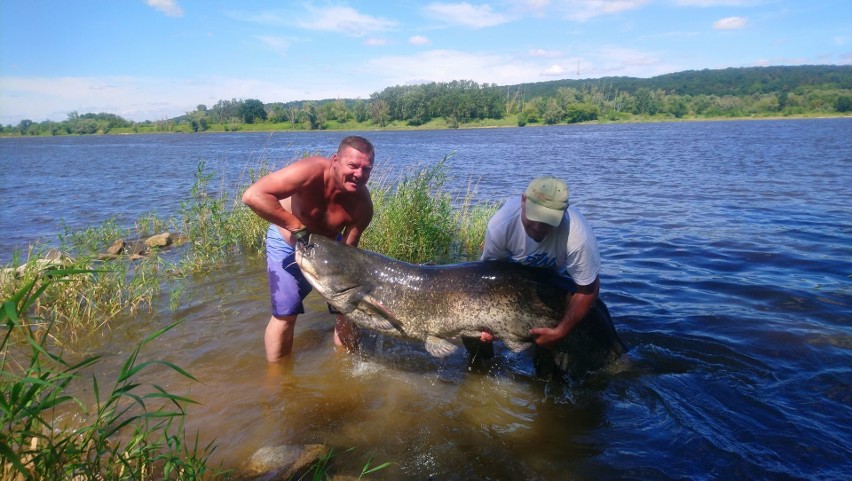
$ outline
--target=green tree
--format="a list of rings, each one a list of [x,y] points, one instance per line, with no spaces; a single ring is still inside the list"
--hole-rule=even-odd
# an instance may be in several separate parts
[[[551,98],[547,100],[547,101],[543,117],[544,122],[549,125],[555,124],[561,121],[565,113],[563,109],[557,102],[555,98]]]
[[[33,121],[29,119],[24,119],[19,122],[17,129],[21,135],[26,135],[28,134],[30,129],[33,125]]]
[[[384,127],[386,123],[389,119],[390,111],[388,103],[382,99],[373,100],[370,104],[370,112],[374,123],[379,125],[380,127]]]
[[[542,105],[546,102],[540,97],[536,97],[525,103],[521,112],[525,118],[528,123],[537,123],[541,118],[543,110]]]
[[[648,89],[646,88],[641,88],[636,91],[633,113],[639,115],[647,115],[652,116],[657,114],[661,110],[661,106],[657,101],[657,96]]]
[[[687,100],[681,96],[673,96],[669,98],[668,105],[668,112],[672,115],[677,118],[681,118],[689,113],[689,108]]]
[[[300,112],[300,119],[308,124],[308,125],[311,130],[315,130],[320,129],[322,123],[320,118],[319,111],[316,106],[313,102],[305,102]]]
[[[835,111],[843,113],[852,111],[852,95],[838,95],[835,105]]]
[[[196,110],[196,111],[188,113],[186,117],[189,124],[191,128],[194,132],[205,131],[208,129],[208,122],[206,110]]]
[[[599,111],[598,106],[593,104],[583,102],[581,103],[575,103],[571,104],[565,109],[564,118],[568,123],[576,123],[596,120],[599,115]]]
[[[240,118],[239,111],[241,103],[235,99],[229,100],[219,100],[210,110],[210,114],[215,123],[220,124],[224,124],[233,120]]]
[[[352,110],[354,117],[357,122],[364,122],[369,119],[369,114],[367,105],[365,101],[361,99],[357,99],[354,104]]]
[[[267,114],[263,104],[260,100],[254,99],[250,99],[243,101],[239,108],[238,113],[239,117],[247,124],[252,124],[257,120],[265,121],[267,118]]]

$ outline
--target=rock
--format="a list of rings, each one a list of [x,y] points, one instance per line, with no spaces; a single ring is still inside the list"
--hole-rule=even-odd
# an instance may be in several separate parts
[[[60,251],[56,249],[50,248],[41,259],[55,261],[66,261],[70,259]]]
[[[124,250],[126,243],[123,239],[117,239],[107,250],[107,254],[110,255],[117,256],[121,254]]]
[[[254,453],[249,461],[248,474],[258,480],[281,480],[298,479],[298,475],[305,474],[319,459],[328,454],[329,448],[320,444],[311,444],[309,445],[284,445],[263,447]]]
[[[145,245],[152,247],[163,247],[171,245],[172,241],[170,232],[165,232],[150,237],[145,241]]]
[[[126,245],[124,253],[129,255],[132,259],[135,257],[140,257],[146,255],[148,251],[148,246],[143,241],[136,240]]]
[[[24,264],[16,267],[11,267],[0,270],[0,281],[7,282],[17,278],[21,278],[28,270],[41,271],[51,269],[59,269],[69,265],[74,261],[71,257],[55,249],[50,249],[41,257],[31,260]]]

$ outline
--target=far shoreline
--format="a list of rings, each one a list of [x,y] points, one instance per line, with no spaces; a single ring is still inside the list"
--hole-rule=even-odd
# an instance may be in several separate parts
[[[338,124],[334,122],[322,129],[284,128],[282,123],[241,124],[229,127],[222,124],[216,124],[203,131],[193,131],[183,125],[175,125],[168,129],[146,128],[118,128],[103,132],[88,134],[25,135],[0,133],[2,139],[44,137],[77,137],[111,135],[193,134],[230,133],[300,133],[323,132],[386,132],[464,130],[510,128],[532,128],[575,125],[580,126],[693,122],[753,121],[772,120],[807,120],[852,118],[852,114],[840,113],[834,115],[823,113],[807,114],[763,116],[715,117],[691,117],[687,118],[661,117],[634,117],[614,120],[602,119],[582,122],[549,124],[537,122],[519,126],[515,116],[499,119],[490,119],[462,124],[452,128],[442,119],[436,119],[419,126],[406,125],[402,122],[397,121],[383,127],[361,123]]]

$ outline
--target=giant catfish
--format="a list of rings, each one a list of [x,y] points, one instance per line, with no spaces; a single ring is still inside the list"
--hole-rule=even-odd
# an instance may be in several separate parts
[[[434,356],[448,356],[458,347],[448,340],[460,336],[479,336],[482,331],[489,331],[515,353],[530,347],[534,341],[528,331],[535,327],[553,327],[558,324],[573,286],[570,280],[549,270],[503,261],[485,261],[443,265],[415,265],[351,246],[317,235],[310,235],[307,243],[297,245],[296,260],[308,281],[331,305],[358,325],[387,334],[424,342],[427,351]],[[599,298],[590,311],[554,349],[554,359],[565,372],[577,374],[602,367],[626,351],[614,327],[606,306]]]

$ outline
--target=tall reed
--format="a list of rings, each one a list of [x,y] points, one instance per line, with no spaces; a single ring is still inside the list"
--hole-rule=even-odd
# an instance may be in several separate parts
[[[478,258],[481,252],[488,220],[498,207],[493,203],[475,203],[472,186],[461,200],[455,198],[445,190],[448,156],[431,166],[420,167],[395,185],[389,185],[384,177],[370,188],[375,210],[373,221],[364,233],[361,243],[362,247],[402,260],[415,263],[445,263],[460,260],[469,260]]]
[[[179,229],[188,241],[188,247],[179,265],[181,271],[185,273],[206,269],[233,259],[237,256],[247,252],[254,253],[262,250],[267,223],[256,215],[241,202],[239,194],[229,197],[225,190],[213,191],[209,185],[215,174],[205,171],[205,162],[200,162],[196,172],[196,181],[191,190],[189,200],[181,204]],[[241,192],[264,173],[261,169],[257,174],[251,174],[247,184],[237,188],[236,192]]]
[[[422,168],[411,176],[407,176],[396,186],[381,185],[373,189],[374,217],[369,227],[364,233],[362,244],[364,248],[380,252],[391,257],[417,263],[430,262],[447,262],[451,256],[454,227],[450,195],[443,191],[446,178],[444,159],[433,166]]]

